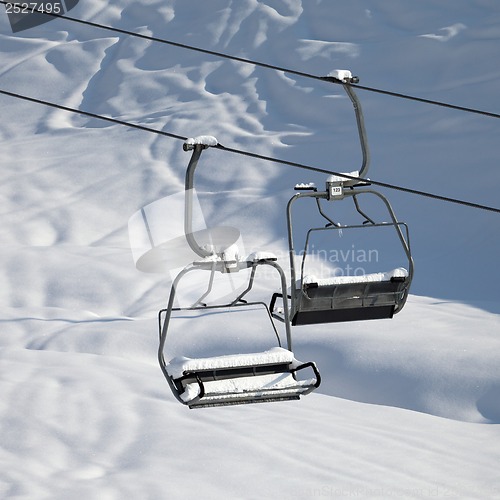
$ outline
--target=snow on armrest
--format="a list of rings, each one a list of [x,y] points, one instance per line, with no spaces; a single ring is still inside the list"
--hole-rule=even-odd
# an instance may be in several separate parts
[[[177,357],[172,359],[166,367],[168,372],[174,379],[182,377],[187,372],[194,372],[206,370],[267,365],[271,364],[294,363],[293,353],[283,348],[277,347],[264,352],[244,354],[227,355],[205,358],[197,358]]]
[[[408,271],[403,268],[397,268],[391,271],[385,272],[368,274],[357,276],[337,276],[329,278],[318,278],[314,276],[305,276],[303,280],[303,285],[317,284],[319,287],[324,286],[330,286],[334,285],[376,282],[382,282],[391,281],[392,278],[404,278],[408,277]]]
[[[248,256],[246,260],[250,262],[255,262],[262,261],[266,260],[275,261],[277,260],[277,256],[273,253],[268,251],[257,251],[252,253]]]

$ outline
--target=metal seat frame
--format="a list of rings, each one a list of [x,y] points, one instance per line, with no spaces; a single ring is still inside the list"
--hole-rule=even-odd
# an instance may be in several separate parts
[[[325,80],[341,84],[353,106],[355,114],[362,156],[361,166],[356,177],[349,174],[341,174],[326,182],[326,191],[319,191],[311,185],[304,187],[296,186],[296,190],[306,190],[294,195],[288,202],[286,212],[291,279],[290,295],[275,293],[271,301],[271,312],[273,316],[285,320],[282,316],[275,314],[274,309],[277,298],[281,297],[285,304],[290,299],[290,314],[292,325],[310,324],[372,319],[390,318],[402,309],[406,301],[413,276],[414,265],[411,253],[407,226],[397,220],[391,205],[385,196],[369,187],[370,183],[365,180],[369,168],[370,156],[361,104],[351,84],[359,82],[358,76],[341,81],[333,77],[325,77]],[[408,259],[408,276],[403,280],[392,280],[386,283],[368,283],[364,286],[351,284],[335,285],[308,290],[303,283],[303,274],[309,239],[313,231],[344,228],[385,226],[392,225],[396,231],[404,251]],[[326,227],[309,229],[305,243],[300,274],[300,286],[297,288],[297,276],[292,217],[292,207],[298,199],[311,198],[315,199],[319,213],[327,222]],[[364,218],[363,225],[341,225],[326,214],[321,205],[321,200],[326,200],[330,202],[352,198],[357,212]],[[358,196],[370,194],[382,200],[386,207],[392,222],[376,223],[360,208]],[[351,300],[336,300],[339,295],[346,298]]]
[[[352,103],[355,113],[362,155],[362,163],[356,177],[350,174],[340,174],[327,182],[325,191],[320,191],[307,185],[308,192],[297,193],[289,200],[286,210],[291,280],[289,293],[284,272],[274,259],[269,258],[251,261],[226,261],[222,250],[214,259],[214,251],[199,243],[193,230],[193,196],[194,174],[202,151],[209,147],[220,147],[215,138],[207,136],[186,140],[184,150],[193,152],[186,172],[185,185],[185,208],[184,219],[186,240],[189,246],[201,259],[182,270],[173,281],[167,308],[159,312],[159,339],[158,358],[161,369],[175,397],[182,403],[192,408],[295,399],[316,389],[322,380],[314,362],[300,364],[295,360],[291,363],[264,363],[257,366],[233,366],[224,369],[214,362],[214,367],[201,370],[189,371],[176,378],[169,374],[164,352],[173,311],[179,311],[183,308],[173,308],[176,290],[182,278],[196,269],[211,271],[207,289],[192,307],[183,309],[208,309],[218,307],[242,307],[258,304],[265,306],[280,346],[281,341],[272,319],[278,319],[284,322],[287,349],[292,352],[291,326],[295,325],[391,317],[402,309],[406,301],[413,274],[413,263],[406,224],[398,221],[388,200],[380,193],[368,187],[370,183],[365,180],[370,158],[361,106],[352,85],[360,80],[356,77],[345,76],[343,81],[329,75],[323,80],[341,84]],[[384,282],[336,284],[315,287],[304,283],[303,276],[305,259],[310,236],[313,232],[351,227],[373,227],[393,225],[408,260],[408,276]],[[290,374],[298,384],[288,390],[260,388],[247,397],[240,392],[207,398],[205,385],[211,381],[272,374]],[[292,216],[292,207],[299,199],[314,198],[320,214],[327,222],[325,227],[310,228],[307,233],[298,287]],[[229,304],[207,306],[203,302],[211,291],[215,273],[237,272],[250,267],[251,272],[247,288]],[[244,298],[252,288],[257,268],[262,265],[269,265],[276,269],[280,277],[281,292],[273,294],[269,308],[262,302],[246,302]],[[364,224],[356,226],[341,226],[325,213],[321,204],[322,200],[338,201],[347,198],[352,198],[357,211],[365,220]],[[377,223],[365,214],[360,207],[358,197],[367,194],[375,195],[384,202],[392,222]],[[296,377],[297,371],[310,367],[316,377],[301,384]],[[187,384],[198,384],[198,395],[186,402],[182,397]],[[283,307],[282,312],[275,311],[277,297],[282,297]]]
[[[407,224],[398,221],[389,202],[381,193],[365,187],[365,183],[358,188],[354,186],[343,192],[342,198],[349,197],[354,198],[357,211],[366,218],[366,224],[354,225],[340,225],[325,214],[320,205],[320,200],[325,199],[332,201],[329,188],[322,192],[298,193],[291,198],[287,206],[287,222],[291,280],[290,287],[290,316],[292,325],[298,325],[375,319],[390,318],[401,310],[406,302],[413,275],[414,264],[411,252]],[[353,228],[359,229],[392,226],[395,230],[408,261],[408,275],[404,278],[395,278],[385,282],[377,282],[334,284],[323,287],[311,287],[303,283],[305,263],[310,236],[314,231],[328,231]],[[310,228],[307,233],[304,251],[303,249],[300,272],[297,271],[292,218],[292,206],[298,199],[315,198],[320,213],[328,222],[326,227]],[[391,218],[391,222],[376,223],[362,212],[359,206],[357,197],[362,194],[373,194],[383,201]]]
[[[192,310],[203,310],[244,307],[262,305],[266,310],[276,337],[278,346],[282,346],[279,335],[268,307],[264,302],[246,302],[243,297],[252,289],[257,268],[263,265],[268,265],[276,269],[280,276],[282,292],[286,292],[286,278],[282,269],[275,261],[268,259],[264,259],[251,262],[242,262],[238,264],[240,270],[247,268],[252,268],[247,288],[242,292],[230,303],[206,306],[202,301],[210,292],[215,272],[227,272],[224,262],[218,262],[202,264],[196,263],[191,264],[185,268],[177,275],[172,284],[167,308],[160,310],[158,315],[159,327],[159,337],[158,360],[162,371],[174,395],[179,402],[193,408],[290,400],[295,400],[319,387],[322,380],[314,362],[301,363],[298,367],[288,363],[274,363],[255,366],[232,366],[228,368],[209,368],[202,370],[185,372],[181,377],[173,378],[168,371],[168,364],[165,358],[165,347],[173,311]],[[211,397],[207,403],[205,385],[207,381],[235,379],[242,377],[267,375],[272,374],[291,374],[295,381],[297,372],[309,368],[313,371],[315,378],[315,383],[305,385],[298,382],[296,386],[283,389],[269,388],[263,387],[254,394],[246,396],[241,394],[221,394],[219,399]],[[207,290],[195,303],[192,307],[183,308],[174,306],[176,291],[182,278],[187,274],[200,269],[211,272]],[[198,396],[186,402],[181,396],[189,383],[197,383],[199,388]],[[286,348],[292,352],[292,343],[288,310],[285,305],[284,312],[285,316]]]
[[[196,239],[196,233],[192,231],[194,174],[202,151],[213,144],[196,143],[194,139],[193,142],[186,141],[183,147],[185,151],[193,151],[186,173],[185,186],[185,208],[184,219],[186,239],[190,247],[201,259],[185,267],[175,278],[172,284],[167,308],[160,311],[158,315],[159,323],[159,337],[158,360],[162,371],[176,399],[192,408],[198,408],[206,406],[221,406],[238,404],[277,401],[297,399],[302,395],[309,393],[320,385],[321,379],[315,364],[311,362],[296,365],[291,363],[269,364],[250,367],[233,366],[229,368],[220,368],[184,373],[182,377],[173,379],[168,372],[168,364],[165,359],[165,349],[172,313],[184,308],[174,308],[176,292],[182,278],[187,274],[196,270],[210,271],[207,289],[191,307],[183,309],[191,310],[227,307],[243,307],[259,303],[247,303],[244,298],[252,289],[257,269],[264,264],[275,268],[279,274],[282,293],[286,293],[287,287],[285,274],[274,258],[266,258],[249,261],[226,261],[223,251],[216,255],[202,246]],[[241,394],[222,394],[219,399],[212,397],[207,403],[204,381],[234,379],[241,377],[269,374],[290,374],[295,381],[297,372],[306,368],[311,368],[315,377],[314,383],[303,385],[298,380],[295,387],[281,389],[261,387],[255,394],[246,396]],[[211,293],[215,272],[224,273],[236,272],[251,268],[248,286],[229,304],[207,306],[203,301]],[[284,318],[287,350],[293,352],[288,305],[284,306]],[[195,381],[198,385],[198,395],[187,403],[181,396],[187,384]],[[280,348],[281,341],[267,304],[260,303],[265,306]]]

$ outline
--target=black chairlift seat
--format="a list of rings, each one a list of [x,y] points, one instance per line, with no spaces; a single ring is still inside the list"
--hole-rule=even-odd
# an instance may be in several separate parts
[[[289,296],[291,307],[291,322],[292,326],[324,323],[391,318],[403,308],[407,298],[413,274],[413,261],[410,249],[407,225],[398,221],[387,199],[381,194],[362,185],[354,185],[344,192],[343,181],[327,182],[327,190],[296,194],[289,202],[287,212],[290,262],[292,279]],[[408,268],[399,268],[392,271],[355,276],[337,276],[329,278],[317,278],[304,275],[304,264],[311,234],[318,231],[334,231],[342,229],[357,229],[362,230],[372,228],[379,229],[384,227],[392,227],[406,256]],[[321,208],[320,200],[336,201],[336,197],[332,195],[332,188],[340,188],[338,200],[350,197],[354,199],[356,209],[363,217],[367,216],[359,207],[358,197],[362,195],[374,195],[383,201],[391,218],[391,222],[376,223],[371,219],[367,219],[367,223],[359,225],[340,225],[327,216]],[[301,198],[312,198],[316,200],[319,212],[328,222],[327,226],[308,229],[303,253],[301,270],[296,269],[291,210],[292,203]],[[274,302],[273,298],[271,309],[274,316]]]
[[[190,247],[200,258],[183,269],[173,281],[167,308],[159,312],[159,338],[158,360],[163,373],[174,395],[178,401],[192,408],[196,408],[299,399],[301,395],[307,394],[320,385],[320,376],[314,362],[300,363],[293,356],[288,308],[285,306],[286,349],[281,346],[281,340],[268,307],[263,303],[246,302],[243,298],[252,288],[257,267],[264,265],[272,266],[279,272],[282,292],[286,293],[286,277],[275,256],[266,252],[258,252],[243,260],[239,260],[237,248],[233,245],[229,248],[209,248],[198,241],[198,235],[193,230],[193,199],[194,175],[202,150],[218,145],[217,140],[209,135],[186,140],[183,150],[193,152],[186,172],[184,226],[186,240]],[[233,312],[238,308],[251,307],[257,304],[264,307],[277,339],[278,346],[263,352],[234,354],[195,358],[175,357],[167,361],[165,357],[165,348],[172,312],[183,310],[203,310],[230,308]],[[234,273],[251,268],[248,287],[228,304],[208,306],[205,302],[210,295],[216,273]],[[208,288],[190,308],[173,308],[177,289],[183,276],[195,270],[209,273]],[[308,368],[312,377],[299,379],[298,374],[306,373]]]
[[[320,376],[313,362],[301,364],[294,358],[293,353],[283,348],[277,347],[267,351],[256,353],[220,356],[209,358],[174,358],[165,366],[180,401],[192,408],[198,408],[251,403],[296,400],[318,387],[320,382]],[[313,378],[298,380],[296,373],[310,367]]]
[[[260,302],[247,302],[242,298],[251,290],[257,268],[266,264],[277,269],[281,278],[282,290],[286,290],[286,281],[283,269],[269,256],[256,255],[255,260],[232,263],[232,272],[251,268],[248,287],[230,303],[221,305],[200,305],[200,299],[193,306],[186,308],[173,307],[176,292],[182,277],[191,271],[210,272],[210,283],[215,272],[227,272],[227,263],[223,261],[193,263],[178,274],[172,285],[167,309],[161,310],[159,314],[159,328],[160,340],[158,357],[161,369],[176,399],[190,408],[194,408],[292,400],[296,400],[320,386],[321,378],[314,362],[301,363],[293,356],[289,320],[285,321],[286,341],[287,348],[281,347],[281,341],[267,304]],[[233,311],[258,307],[265,309],[278,345],[263,352],[227,354],[210,357],[200,357],[192,358],[179,356],[166,360],[164,351],[173,311],[197,311],[204,314],[210,311],[222,313],[226,310]],[[208,296],[206,291],[201,297]],[[210,336],[210,330],[205,333]]]
[[[407,269],[399,268],[390,272],[369,274],[360,276],[341,276],[328,279],[317,278],[308,276],[304,277],[302,285],[295,288],[295,308],[292,318],[292,325],[300,325],[361,320],[391,318],[404,304],[410,281]]]

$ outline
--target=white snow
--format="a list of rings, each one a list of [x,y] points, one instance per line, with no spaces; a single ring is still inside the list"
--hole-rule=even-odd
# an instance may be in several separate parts
[[[295,380],[291,373],[280,373],[275,374],[242,377],[212,381],[208,381],[203,383],[205,394],[202,401],[209,403],[215,400],[219,402],[226,399],[246,401],[258,398],[264,395],[281,396],[291,396],[300,395],[311,389],[316,379]],[[200,394],[200,386],[196,383],[186,384],[185,390],[179,397],[188,404]]]
[[[186,241],[184,230],[184,219],[170,217],[167,225],[164,214],[183,213],[185,204],[185,192],[181,191],[152,202],[136,211],[128,220],[128,232],[131,250],[136,268],[143,272],[160,272],[164,273],[176,268],[186,266],[198,256],[189,247]],[[205,241],[210,237],[196,191],[193,188],[191,196],[191,227],[199,239]]]
[[[272,261],[277,260],[277,255],[272,252],[266,251],[256,251],[258,252],[253,252],[248,256],[246,260],[250,262],[257,262],[263,260],[270,260]]]
[[[189,138],[183,143],[186,145],[190,146],[199,145],[203,145],[209,147],[213,147],[217,146],[218,142],[216,138],[212,136],[205,135],[203,136],[198,136],[193,138]]]
[[[319,286],[329,286],[338,284],[359,283],[390,281],[393,278],[404,278],[408,276],[408,271],[403,268],[397,268],[387,272],[373,273],[359,275],[333,276],[331,277],[319,278],[313,275],[306,275],[303,279],[303,284],[308,284],[315,283]]]
[[[205,393],[203,400],[209,402],[213,399],[221,400],[235,397],[244,400],[255,398],[267,393],[286,395],[300,394],[311,389],[316,382],[316,379],[305,379],[297,380],[290,372],[279,372],[272,374],[263,374],[241,377],[203,381]],[[226,369],[231,368],[244,368],[268,365],[287,364],[293,369],[303,364],[294,358],[292,352],[284,348],[276,347],[263,352],[232,355],[227,355],[205,358],[197,358],[177,357],[170,360],[166,365],[166,370],[171,377],[177,379],[189,373]],[[200,388],[198,383],[188,383],[180,396],[185,402],[190,402],[200,394]]]
[[[253,353],[204,358],[197,358],[193,359],[184,357],[174,358],[168,362],[167,369],[170,375],[175,378],[179,378],[186,372],[221,369],[224,368],[257,366],[271,364],[286,363],[290,364],[293,360],[293,353],[283,348],[278,347],[259,353]]]
[[[188,156],[179,141],[0,95],[0,194],[2,202],[1,246],[0,415],[0,497],[10,500],[224,499],[421,498],[500,499],[500,296],[498,264],[500,224],[499,215],[385,189],[398,217],[409,224],[416,273],[404,311],[389,320],[292,328],[295,358],[315,361],[322,376],[321,388],[298,401],[191,411],[173,397],[157,363],[157,311],[166,305],[171,282],[167,275],[139,272],[133,259],[150,251],[151,243],[141,231],[139,252],[132,256],[127,221],[142,208],[183,191]],[[14,35],[0,6],[0,88],[192,138],[213,134],[224,145],[341,172],[358,170],[361,156],[352,105],[340,86],[226,60],[59,19]],[[196,1],[88,0],[71,9],[71,16],[323,76],[333,67],[349,67],[363,85],[499,113],[499,68],[500,10],[497,2],[478,0],[355,2],[283,0]],[[359,90],[371,153],[369,178],[498,207],[500,120]],[[203,152],[194,183],[206,227],[232,227],[241,231],[240,255],[271,251],[287,266],[285,208],[296,184],[305,180],[324,187],[325,176],[211,148]],[[251,322],[232,328],[226,315],[211,316],[220,327],[204,332],[204,320],[171,340],[177,348],[186,347],[204,357],[257,352]],[[267,275],[259,265],[254,297],[268,302],[277,284],[274,268]],[[179,213],[159,210],[159,245],[178,229]],[[299,233],[307,228],[312,214],[306,206],[296,217]]]
[[[246,399],[257,396],[267,391],[278,391],[282,394],[287,393],[293,394],[298,390],[304,391],[306,387],[311,386],[315,381],[311,379],[296,381],[290,373],[278,373],[209,381],[203,383],[206,394],[204,400],[211,401],[213,395],[218,399],[239,397]],[[168,374],[175,379],[179,378],[188,373],[229,368],[241,368],[266,365],[285,364],[296,366],[301,363],[294,359],[293,353],[285,349],[277,347],[260,353],[252,353],[204,358],[196,358],[176,357],[169,361],[166,366]],[[189,402],[199,395],[200,389],[197,383],[186,384],[185,390],[180,396],[185,402]]]
[[[332,77],[344,82],[349,81],[352,77],[352,72],[349,70],[333,70],[326,76]]]
[[[331,175],[327,177],[327,182],[331,183],[335,183],[352,181],[355,180],[351,178],[355,177],[355,178],[359,177],[359,171],[354,171],[342,173],[340,174],[342,175]],[[346,177],[341,174],[344,174],[350,177]]]
[[[299,183],[295,185],[296,190],[297,189],[313,189],[315,188],[315,184],[313,183]]]

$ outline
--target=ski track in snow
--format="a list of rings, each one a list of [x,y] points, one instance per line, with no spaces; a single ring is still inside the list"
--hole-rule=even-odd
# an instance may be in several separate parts
[[[182,190],[188,157],[180,142],[0,96],[3,118],[0,124],[2,276],[0,334],[0,497],[9,499],[230,498],[500,498],[499,460],[500,388],[500,298],[498,287],[499,216],[387,191],[398,216],[409,224],[417,273],[408,305],[394,320],[294,328],[295,357],[316,361],[324,379],[319,390],[297,402],[188,411],[174,400],[157,364],[157,310],[167,305],[169,277],[139,272],[134,268],[127,230],[128,217],[148,204]],[[215,135],[221,144],[340,171],[357,169],[360,158],[352,108],[339,87],[57,20],[13,35],[5,15],[0,15],[0,88],[186,136]],[[495,112],[499,71],[490,64],[497,59],[500,11],[493,1],[377,2],[368,9],[361,1],[335,7],[328,1],[270,0],[153,2],[114,1],[104,8],[95,1],[80,2],[70,15],[319,75],[347,67],[367,85]],[[360,92],[372,155],[371,178],[497,206],[500,178],[496,164],[499,121]],[[212,224],[238,227],[246,251],[267,250],[277,253],[286,266],[284,211],[295,182],[324,182],[323,177],[215,150],[206,150],[197,172],[196,185],[205,217]],[[252,323],[230,327],[222,315],[209,335],[197,328],[172,340],[179,350],[184,342],[202,353],[253,348]],[[265,281],[255,293],[267,302],[276,283]],[[297,215],[301,231],[310,223],[307,212]]]

